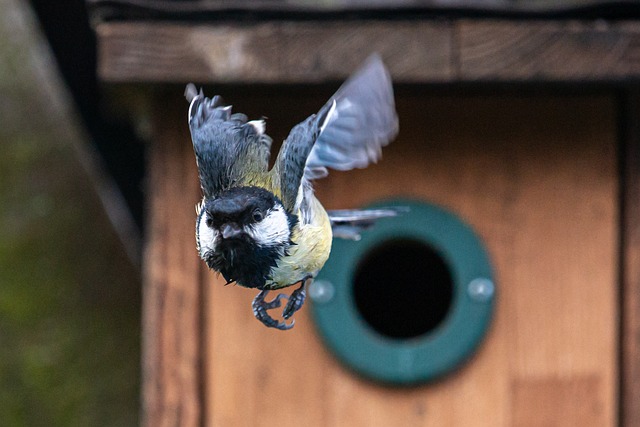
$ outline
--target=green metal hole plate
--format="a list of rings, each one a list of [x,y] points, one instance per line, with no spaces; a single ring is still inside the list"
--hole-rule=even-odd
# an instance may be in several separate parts
[[[406,200],[396,200],[372,206],[408,206],[411,210],[398,217],[381,220],[357,242],[334,239],[330,259],[308,292],[313,302],[312,314],[318,330],[325,343],[342,362],[360,374],[371,379],[399,385],[417,384],[438,378],[465,362],[477,348],[485,335],[491,321],[496,294],[490,261],[483,244],[470,227],[453,214],[432,204]],[[424,335],[408,339],[396,339],[381,335],[366,323],[357,309],[353,294],[352,283],[358,263],[374,247],[399,238],[406,238],[423,242],[438,252],[450,269],[453,285],[452,303],[446,316],[438,326]]]

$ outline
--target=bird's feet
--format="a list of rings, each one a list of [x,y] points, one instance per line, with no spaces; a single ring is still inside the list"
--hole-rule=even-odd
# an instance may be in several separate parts
[[[290,329],[294,326],[295,320],[288,324],[285,322],[280,322],[272,318],[267,311],[271,309],[280,307],[282,298],[288,299],[287,294],[279,294],[276,298],[271,301],[266,301],[265,298],[269,291],[270,290],[263,290],[253,299],[252,305],[254,316],[266,326],[276,328],[282,330],[286,330]],[[290,300],[286,305],[289,306]]]
[[[306,296],[306,286],[307,280],[302,280],[300,287],[292,292],[284,309],[282,314],[284,319],[288,319],[297,311],[303,306]]]
[[[276,328],[282,330],[287,330],[292,328],[295,323],[295,319],[289,323],[277,321],[270,316],[267,311],[281,306],[281,299],[288,299],[282,314],[283,318],[287,320],[303,306],[306,296],[306,284],[311,279],[303,279],[301,283],[300,287],[292,292],[290,296],[282,293],[270,302],[265,300],[269,290],[262,290],[254,299],[252,305],[254,316],[266,326]]]

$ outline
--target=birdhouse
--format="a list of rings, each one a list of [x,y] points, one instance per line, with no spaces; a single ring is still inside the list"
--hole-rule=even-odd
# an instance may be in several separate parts
[[[99,75],[108,88],[130,88],[147,108],[132,109],[135,119],[148,125],[147,216],[143,318],[143,412],[145,425],[449,426],[640,426],[640,138],[638,93],[640,30],[638,21],[595,20],[582,9],[512,5],[503,10],[491,2],[455,2],[456,8],[446,11],[426,1],[407,9],[392,2],[376,2],[375,9],[364,9],[361,2],[311,4],[303,1],[275,5],[271,2],[157,1],[141,2],[90,0],[99,46]],[[205,267],[195,249],[193,208],[201,197],[188,126],[184,85],[193,80],[252,118],[267,117],[267,132],[279,143],[293,125],[319,110],[346,77],[373,52],[379,53],[393,77],[400,132],[375,166],[346,172],[333,171],[315,183],[316,195],[328,209],[386,206],[408,207],[400,217],[385,219],[355,242],[334,240],[331,258],[309,290],[309,305],[296,314],[295,328],[285,332],[266,328],[250,313],[254,291],[230,285]],[[467,14],[471,7],[486,10],[488,19]]]

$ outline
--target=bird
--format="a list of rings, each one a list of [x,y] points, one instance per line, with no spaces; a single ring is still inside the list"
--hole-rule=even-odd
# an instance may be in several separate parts
[[[282,330],[291,329],[296,321],[292,317],[304,304],[307,288],[329,258],[333,236],[358,240],[362,231],[372,226],[377,219],[399,215],[400,208],[326,210],[314,194],[312,182],[328,175],[328,168],[341,171],[367,167],[381,158],[381,150],[397,136],[399,125],[390,75],[379,54],[373,54],[343,83],[337,91],[318,111],[293,127],[283,143],[271,168],[269,167],[272,140],[266,133],[265,119],[249,120],[245,114],[232,112],[232,105],[226,105],[219,95],[208,98],[191,83],[186,86],[185,95],[189,103],[188,121],[203,197],[196,207],[196,248],[200,257],[210,269],[220,273],[228,285],[232,283],[259,291],[252,303],[253,315],[266,326]],[[269,292],[295,285],[300,285],[289,295],[281,293],[271,300],[266,299]],[[283,300],[282,321],[273,318],[268,311],[281,307]]]

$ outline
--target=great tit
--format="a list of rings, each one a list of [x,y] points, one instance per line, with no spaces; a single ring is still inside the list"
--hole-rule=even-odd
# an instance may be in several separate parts
[[[224,105],[220,95],[209,99],[191,83],[186,87],[185,96],[189,102],[188,119],[203,196],[197,207],[196,240],[199,255],[209,268],[221,273],[226,282],[260,290],[252,304],[254,316],[266,326],[284,330],[292,328],[295,321],[286,322],[304,303],[306,286],[318,273],[329,257],[333,236],[358,239],[361,230],[368,227],[378,218],[394,216],[399,212],[393,209],[326,211],[314,195],[311,181],[327,175],[327,167],[343,171],[367,166],[381,157],[381,148],[393,140],[399,130],[390,76],[379,56],[374,54],[339,89],[321,109],[293,128],[284,142],[272,168],[268,167],[272,140],[265,132],[265,120],[249,120],[245,114],[231,112],[231,105]],[[273,300],[265,300],[269,291],[295,285],[301,285],[289,295],[280,294]],[[268,314],[268,310],[280,307],[283,299],[288,300],[282,312],[283,321],[277,321]]]

